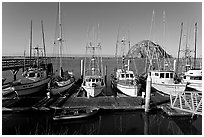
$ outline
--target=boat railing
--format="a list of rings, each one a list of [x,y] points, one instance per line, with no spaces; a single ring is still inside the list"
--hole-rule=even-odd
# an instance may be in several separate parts
[[[183,111],[188,112],[193,114],[202,115],[202,92],[196,91],[183,91],[185,92],[181,92],[176,94],[174,93],[175,94],[170,94],[170,96],[171,108],[176,109]]]

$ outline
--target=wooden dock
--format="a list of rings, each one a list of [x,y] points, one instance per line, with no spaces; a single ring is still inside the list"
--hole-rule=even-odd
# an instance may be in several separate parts
[[[77,95],[75,91],[74,93],[70,95],[65,93],[66,96],[50,97],[52,98],[42,97],[32,97],[24,98],[22,97],[10,99],[8,98],[3,99],[2,104],[2,111],[5,112],[21,112],[33,110],[38,111],[45,110],[47,111],[55,109],[75,108],[86,107],[97,107],[101,109],[110,110],[133,110],[144,109],[144,98],[140,97],[129,97],[121,94],[117,94],[117,96],[104,96],[104,95],[97,97],[91,98],[81,97],[77,97]],[[157,93],[155,92],[151,97],[151,106],[156,108],[158,104],[161,104],[169,101],[169,98],[165,97],[163,97]]]
[[[3,98],[2,103],[2,111],[5,112],[23,112],[21,113],[28,111],[51,111],[57,109],[77,108],[84,107],[97,107],[101,109],[110,110],[139,110],[144,109],[145,99],[140,96],[136,97],[130,97],[123,94],[117,93],[117,94],[113,91],[109,90],[109,92],[105,92],[99,96],[97,97],[91,98],[93,97],[88,98],[83,96],[79,96],[78,91],[79,91],[79,87],[76,83],[68,92],[60,96],[54,96],[49,98],[44,96],[45,97],[17,97],[10,99],[12,98]],[[152,92],[154,93],[151,93],[151,97],[150,104],[151,108],[162,109],[167,115],[172,116],[189,116],[189,113],[185,113],[181,111],[177,111],[166,104],[170,104],[170,98],[166,96],[163,96],[156,92]],[[109,93],[112,92],[114,93]]]
[[[89,98],[89,99],[85,97],[74,97],[74,95],[67,99],[63,98],[59,98],[58,101],[57,101],[50,106],[50,108],[72,108],[89,107],[97,107],[103,109],[113,109],[111,110],[120,109],[143,109],[143,103],[142,105],[143,99],[144,98],[138,97],[122,97],[106,96],[93,98]],[[59,102],[62,100],[64,100],[64,102],[63,104],[59,106]]]

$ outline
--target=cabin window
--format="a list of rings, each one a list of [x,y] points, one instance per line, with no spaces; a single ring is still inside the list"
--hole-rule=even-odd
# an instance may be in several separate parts
[[[126,74],[126,78],[129,78],[129,74]]]
[[[96,82],[98,82],[98,79],[96,79]]]
[[[157,73],[155,73],[155,76],[159,76],[159,74]]]
[[[160,78],[164,78],[164,73],[160,73]]]
[[[169,78],[169,73],[166,73],[166,78]]]
[[[29,73],[29,77],[35,77],[35,73]]]
[[[173,78],[173,73],[170,73],[170,78]]]
[[[87,82],[91,82],[91,79],[86,79]]]
[[[95,79],[92,79],[92,82],[95,82]]]
[[[190,77],[191,80],[202,80],[202,77],[200,76],[196,76],[198,77]]]
[[[186,79],[186,76],[182,77],[185,79]]]
[[[37,77],[40,77],[40,75],[41,74],[37,73]]]
[[[121,74],[121,76],[123,79],[125,75],[123,74]]]
[[[133,78],[134,77],[133,74],[130,74],[130,78]]]

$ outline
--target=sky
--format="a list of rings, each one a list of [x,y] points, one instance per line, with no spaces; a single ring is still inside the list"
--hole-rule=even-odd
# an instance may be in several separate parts
[[[194,50],[194,24],[198,22],[197,37],[197,57],[201,57],[202,53],[202,2],[143,2],[95,2],[97,3],[89,2],[61,2],[62,20],[64,43],[64,47],[63,54],[76,55],[85,54],[85,48],[87,40],[87,29],[100,23],[100,39],[102,47],[102,55],[115,55],[115,47],[117,39],[119,24],[121,36],[123,32],[128,32],[128,38],[131,42],[131,46],[143,40],[149,39],[161,45],[165,48],[167,52],[175,57],[177,57],[181,27],[181,22],[184,22],[181,48],[184,49],[186,42],[186,37],[191,50]],[[57,12],[58,2],[2,2],[2,56],[7,55],[23,55],[26,49],[26,55],[29,55],[30,25],[31,19],[33,24],[33,47],[37,46],[42,47],[41,19],[43,20],[46,49],[47,55],[53,56],[56,52],[56,48],[54,48],[54,43],[57,24]],[[155,14],[152,32],[150,34],[150,27],[151,29],[153,9]],[[163,11],[165,11],[165,28],[163,21]]]

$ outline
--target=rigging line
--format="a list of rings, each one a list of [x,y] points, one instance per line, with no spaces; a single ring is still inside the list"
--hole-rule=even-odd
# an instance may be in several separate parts
[[[118,66],[119,62],[118,61],[119,61],[118,58],[117,51],[118,53],[118,47],[119,39],[118,41],[119,37],[120,25],[119,23],[118,27],[118,31],[116,44],[116,48],[115,57],[117,58],[117,63],[116,67],[118,68]]]
[[[149,37],[149,41],[152,33],[153,24],[154,18],[154,10],[153,10],[151,23],[150,27],[150,31],[148,39]]]

